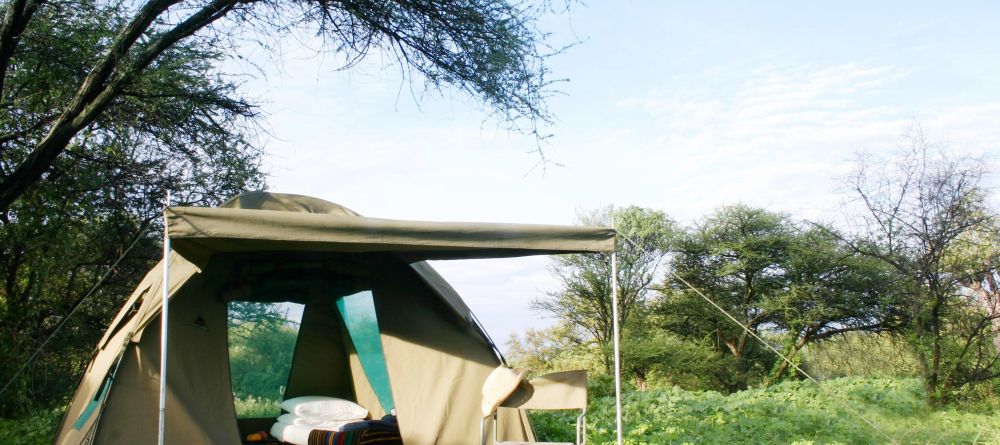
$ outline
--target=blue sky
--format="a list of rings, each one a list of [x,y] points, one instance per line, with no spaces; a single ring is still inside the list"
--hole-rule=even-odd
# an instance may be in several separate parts
[[[281,61],[268,66],[267,76],[248,82],[250,94],[263,99],[269,132],[267,165],[272,190],[311,195],[338,202],[367,215],[386,218],[571,224],[579,211],[609,205],[640,205],[661,209],[687,225],[721,205],[743,202],[812,219],[835,219],[844,200],[837,187],[857,151],[885,151],[903,143],[906,132],[919,122],[928,138],[956,151],[995,157],[1000,130],[1000,7],[986,2],[636,2],[574,4],[568,14],[546,17],[539,26],[552,33],[553,44],[580,43],[550,60],[554,78],[568,78],[549,103],[557,118],[545,154],[565,166],[539,170],[532,139],[504,131],[503,126],[487,119],[478,106],[455,93],[427,94],[400,79],[398,67],[383,66],[377,57],[349,71],[338,71],[335,57],[319,58],[295,43],[286,43]],[[453,283],[499,342],[522,329],[550,324],[528,309],[531,299],[555,289],[543,258],[437,263],[436,267]]]

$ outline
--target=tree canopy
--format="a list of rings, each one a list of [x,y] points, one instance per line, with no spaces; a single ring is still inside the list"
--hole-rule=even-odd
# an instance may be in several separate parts
[[[6,3],[0,28],[0,95],[6,115],[0,117],[5,128],[0,154],[0,212],[6,212],[26,191],[49,173],[68,148],[99,129],[107,130],[100,137],[111,139],[132,129],[134,138],[164,145],[169,149],[203,145],[193,127],[168,125],[173,118],[193,115],[204,125],[228,125],[232,117],[253,117],[253,108],[245,101],[231,98],[233,83],[205,82],[184,75],[195,73],[211,79],[219,74],[213,64],[224,51],[236,51],[249,33],[272,38],[307,28],[321,37],[351,65],[376,52],[393,54],[405,72],[418,73],[432,89],[450,85],[480,100],[490,109],[512,124],[525,118],[528,131],[538,131],[538,124],[549,119],[544,103],[548,85],[542,38],[533,21],[540,8],[509,2],[475,0],[370,2],[366,1],[333,2],[302,0],[288,2],[235,0],[150,0],[138,3],[104,2],[97,0],[17,0]],[[42,65],[47,69],[44,76],[34,75]],[[188,108],[170,108],[174,103],[185,103]],[[175,131],[162,131],[164,124]]]
[[[619,316],[622,329],[626,329],[642,310],[651,291],[650,286],[659,276],[659,272],[674,235],[675,223],[662,212],[636,207],[617,208],[605,208],[582,215],[579,223],[590,226],[615,226],[621,235],[629,240],[620,239],[616,248],[618,257],[619,305]],[[613,330],[611,267],[610,255],[579,254],[562,256],[553,260],[551,270],[561,284],[561,289],[533,302],[534,308],[552,315],[573,327],[581,330],[603,350],[611,343]],[[612,365],[611,354],[605,351],[601,360],[609,371]]]
[[[239,77],[222,71],[223,63],[253,45],[269,48],[288,36],[305,33],[315,34],[350,67],[372,54],[397,63],[407,77],[431,90],[453,88],[480,102],[501,121],[532,133],[550,118],[544,104],[550,83],[545,63],[548,49],[534,21],[547,5],[477,0],[366,2],[207,0],[150,0],[135,2],[109,2],[101,0],[9,0],[0,7],[0,335],[9,341],[0,351],[0,379],[4,383],[76,305],[90,297],[41,357],[0,398],[0,416],[51,404],[66,396],[104,325],[159,254],[159,216],[166,191],[172,192],[174,204],[215,206],[232,195],[265,188],[261,109],[240,91]],[[114,271],[110,266],[128,251]]]
[[[985,199],[987,193],[983,164],[973,159],[947,155],[925,140],[920,129],[916,128],[907,147],[888,158],[861,157],[849,185],[862,210],[854,215],[856,236],[850,239],[850,247],[860,255],[879,261],[891,269],[904,290],[907,326],[905,332],[916,353],[928,395],[935,404],[945,401],[957,390],[967,385],[1000,377],[1000,354],[992,347],[994,313],[990,305],[992,295],[978,290],[971,295],[982,298],[985,305],[976,303],[967,291],[988,283],[988,278],[996,274],[995,263],[988,255],[975,263],[961,257],[977,251],[986,253],[993,242],[995,218]]]

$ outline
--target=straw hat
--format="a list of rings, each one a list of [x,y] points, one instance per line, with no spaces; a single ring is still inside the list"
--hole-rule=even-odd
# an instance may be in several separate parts
[[[482,405],[482,411],[483,417],[488,417],[492,415],[500,404],[511,395],[518,386],[528,372],[528,370],[515,370],[503,365],[501,365],[491,372],[484,383],[482,391],[483,396]]]

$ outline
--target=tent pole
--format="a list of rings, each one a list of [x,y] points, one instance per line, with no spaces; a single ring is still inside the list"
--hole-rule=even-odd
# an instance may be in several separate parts
[[[616,417],[617,445],[623,445],[623,440],[622,406],[621,399],[621,378],[620,345],[619,310],[618,306],[619,296],[618,268],[617,261],[617,233],[615,239],[615,250],[612,252],[611,257],[612,301],[613,329],[615,385]]]
[[[169,287],[169,264],[170,242],[167,226],[166,210],[170,205],[170,193],[168,189],[166,196],[166,205],[164,209],[163,226],[163,264],[161,316],[161,337],[159,407],[158,436],[158,445],[163,445],[165,436],[166,394],[167,371],[168,317]]]

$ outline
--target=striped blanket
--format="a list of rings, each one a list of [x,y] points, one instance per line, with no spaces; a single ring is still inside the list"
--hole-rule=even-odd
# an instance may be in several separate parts
[[[317,429],[310,432],[308,439],[308,445],[402,445],[402,442],[398,426],[376,421],[369,421],[367,427],[338,432]]]

